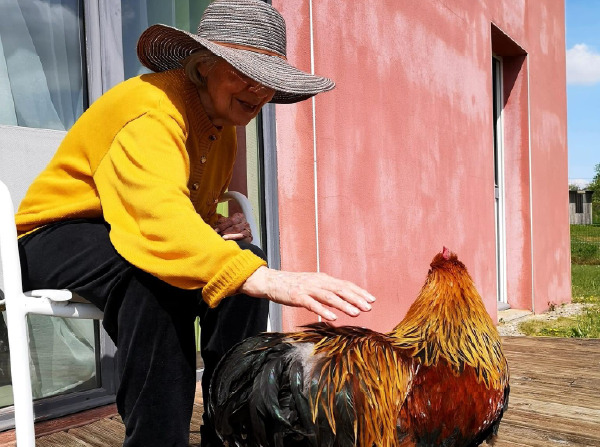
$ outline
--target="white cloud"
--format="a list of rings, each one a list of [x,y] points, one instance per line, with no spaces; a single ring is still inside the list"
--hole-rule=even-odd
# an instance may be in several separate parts
[[[584,189],[587,188],[590,183],[590,180],[588,179],[569,179],[569,185],[577,185],[580,189]]]
[[[600,54],[585,44],[575,44],[572,48],[567,50],[566,54],[567,68],[567,84],[590,85],[600,83]]]

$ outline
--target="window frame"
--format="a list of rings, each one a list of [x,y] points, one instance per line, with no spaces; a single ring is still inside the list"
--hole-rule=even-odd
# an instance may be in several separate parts
[[[121,22],[121,0],[82,0],[84,12],[83,29],[85,36],[85,72],[87,76],[87,94],[90,104],[115,85],[124,80]],[[263,181],[261,216],[263,231],[263,245],[267,254],[269,266],[275,269],[280,269],[279,222],[277,184],[277,172],[275,104],[266,104],[259,117],[258,130],[260,174]],[[109,336],[96,322],[95,330],[98,335],[100,348],[97,352],[97,362],[100,387],[91,390],[76,392],[40,399],[34,402],[34,411],[37,421],[60,417],[80,411],[114,403],[118,386],[118,378],[115,358],[116,348]],[[8,406],[0,410],[0,432],[14,427],[14,406]],[[282,327],[281,306],[270,302],[271,330],[280,331]],[[271,0],[262,0],[270,4]]]

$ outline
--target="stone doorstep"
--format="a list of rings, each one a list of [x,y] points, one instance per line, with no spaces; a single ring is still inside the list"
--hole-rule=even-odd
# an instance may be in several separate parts
[[[499,324],[521,320],[533,315],[532,311],[527,310],[517,309],[505,309],[507,310],[498,311],[497,316]]]

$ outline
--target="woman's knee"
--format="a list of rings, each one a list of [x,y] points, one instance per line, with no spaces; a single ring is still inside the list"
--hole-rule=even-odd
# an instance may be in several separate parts
[[[264,260],[267,261],[267,257],[263,250],[259,247],[248,242],[240,241],[236,241],[241,249],[246,249],[251,251],[257,256],[258,256]]]

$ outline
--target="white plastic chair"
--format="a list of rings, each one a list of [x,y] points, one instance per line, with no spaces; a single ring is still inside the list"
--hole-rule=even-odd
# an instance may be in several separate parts
[[[0,300],[0,304],[5,304],[6,308],[14,404],[16,437],[19,447],[35,447],[35,437],[32,386],[30,372],[28,334],[26,319],[27,313],[70,318],[93,319],[101,320],[104,314],[93,305],[67,290],[36,290],[27,292],[23,291],[13,203],[7,186],[0,180],[0,258],[4,287],[4,299]],[[231,191],[223,196],[222,201],[233,200],[238,202],[249,223],[256,244],[260,245],[260,237],[249,200],[242,193]]]
[[[29,313],[69,318],[102,319],[103,313],[90,303],[72,302],[73,294],[67,290],[36,290],[24,293],[22,289],[21,273],[13,205],[9,191],[5,184],[0,181],[0,258],[4,284],[4,303],[6,307],[14,404],[16,437],[19,447],[35,446],[32,386],[30,373],[28,335],[26,317]]]

